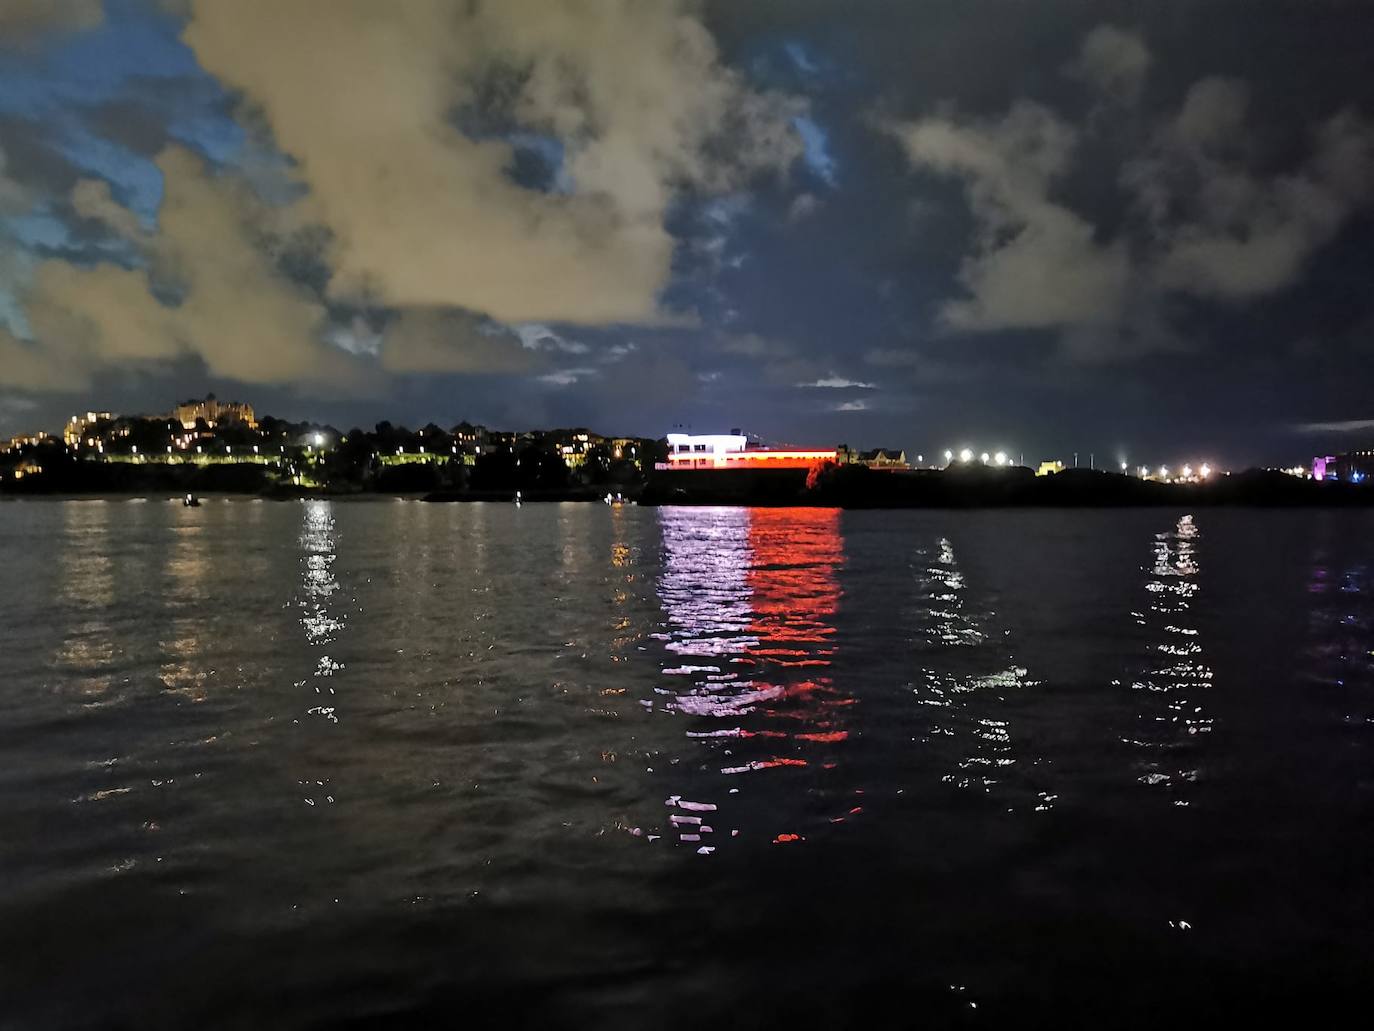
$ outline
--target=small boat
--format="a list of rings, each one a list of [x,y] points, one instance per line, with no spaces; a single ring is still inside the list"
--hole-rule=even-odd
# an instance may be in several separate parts
[[[184,496],[183,503],[184,507],[200,507],[201,501],[193,494],[189,493]]]

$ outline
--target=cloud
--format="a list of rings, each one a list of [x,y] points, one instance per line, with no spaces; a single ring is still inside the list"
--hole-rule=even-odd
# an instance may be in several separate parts
[[[231,176],[209,174],[199,157],[173,146],[157,158],[166,189],[158,219],[159,233],[147,239],[141,252],[145,264],[135,268],[106,262],[83,266],[55,259],[38,262],[23,301],[35,342],[24,343],[11,336],[1,343],[0,382],[42,391],[81,388],[105,367],[199,357],[211,374],[251,383],[308,383],[367,389],[359,369],[346,354],[320,341],[326,310],[316,299],[277,272],[261,245],[264,230],[252,220],[259,211],[243,185]]]
[[[586,354],[591,350],[587,344],[562,337],[547,326],[539,323],[527,323],[513,327],[523,347],[530,350],[552,351],[573,354]]]
[[[1067,168],[1078,137],[1074,130],[1043,106],[1020,99],[1003,118],[986,121],[940,116],[887,126],[914,167],[961,180],[978,226],[972,248],[958,274],[968,296],[947,301],[939,313],[945,326],[960,331],[984,331],[1015,328],[1052,328],[1110,323],[1119,313],[1129,274],[1129,259],[1124,246],[1099,244],[1092,224],[1051,198],[1051,187]]]
[[[588,324],[661,321],[660,292],[667,282],[674,245],[663,220],[678,191],[728,192],[764,172],[785,170],[802,150],[790,120],[804,109],[795,99],[750,89],[739,74],[720,63],[712,36],[684,4],[597,0],[555,5],[523,0],[464,5],[425,0],[379,8],[372,0],[241,0],[233,4],[197,2],[183,36],[205,68],[259,106],[280,147],[297,160],[310,214],[332,230],[330,295],[347,300],[363,295],[388,305],[457,306],[507,322],[550,321]],[[473,139],[457,129],[452,115],[493,98],[512,131],[543,133],[563,143],[567,193],[520,187],[508,174],[513,148],[499,133]],[[301,40],[310,40],[308,73],[303,70]]]
[[[745,334],[724,336],[716,342],[716,349],[723,353],[750,358],[789,358],[797,352],[794,346],[784,341],[751,333]]]
[[[0,46],[25,44],[42,34],[54,31],[75,31],[93,28],[103,21],[103,0],[0,0]]]
[[[1117,153],[1116,180],[1128,203],[1127,215],[1108,228],[1078,212],[1064,199],[1084,135],[1054,112],[1028,99],[1016,100],[1001,117],[970,119],[947,111],[908,122],[887,122],[883,127],[899,142],[912,168],[961,182],[975,227],[957,276],[964,293],[941,303],[937,314],[944,329],[961,333],[1034,329],[1056,330],[1068,355],[1093,358],[1181,347],[1182,341],[1170,318],[1171,295],[1233,302],[1269,295],[1297,284],[1310,258],[1374,197],[1374,126],[1354,111],[1342,111],[1318,126],[1307,157],[1294,169],[1260,171],[1260,147],[1247,119],[1249,92],[1244,82],[1210,77],[1192,84],[1177,112],[1137,138],[1089,118],[1097,154]],[[1140,41],[1108,26],[1090,32],[1074,71],[1125,98],[1150,62]],[[1105,131],[1117,133],[1111,149],[1100,146]]]
[[[21,184],[6,174],[8,166],[8,159],[3,147],[0,147],[0,216],[22,213],[31,205],[28,193]]]
[[[589,368],[570,368],[556,371],[539,376],[539,381],[549,385],[559,387],[567,387],[575,384],[584,379],[597,375],[597,370]]]
[[[814,193],[806,192],[797,196],[789,207],[787,217],[789,223],[800,222],[815,213],[820,208],[820,202]]]
[[[837,412],[843,412],[864,411],[868,409],[868,403],[863,400],[849,400],[833,405],[831,410]]]
[[[77,215],[100,223],[120,236],[130,239],[137,239],[143,235],[143,228],[137,216],[131,211],[114,200],[108,183],[103,180],[81,179],[75,185],[71,194],[72,208]]]
[[[797,387],[812,389],[855,389],[872,390],[877,388],[873,383],[862,382],[851,380],[831,374],[830,376],[824,377],[811,382],[797,383]]]
[[[537,366],[537,361],[511,332],[491,325],[470,312],[434,309],[411,309],[403,311],[387,331],[380,352],[382,366],[389,371],[401,373],[467,373],[484,374],[525,372]]]
[[[1246,124],[1248,89],[1233,80],[1207,79],[1192,86],[1178,115],[1157,134],[1149,151],[1123,167],[1121,178],[1146,218],[1155,255],[1154,279],[1162,289],[1235,302],[1272,293],[1296,284],[1313,253],[1332,240],[1352,214],[1369,204],[1374,166],[1374,125],[1351,110],[1340,113],[1319,124],[1310,156],[1294,171],[1264,176],[1246,166],[1251,137]]]
[[[1308,434],[1336,434],[1362,432],[1374,430],[1374,419],[1355,419],[1340,421],[1304,423],[1293,427],[1297,432]]]
[[[1105,24],[1095,28],[1085,36],[1078,56],[1063,69],[1071,77],[1089,84],[1111,99],[1121,103],[1132,103],[1138,96],[1151,63],[1151,55],[1143,40],[1138,34]]]

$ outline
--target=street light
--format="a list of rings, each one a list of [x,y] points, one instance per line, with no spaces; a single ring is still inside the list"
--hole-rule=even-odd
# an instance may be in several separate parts
[[[973,453],[971,449],[965,448],[961,450],[959,455],[960,461],[966,463],[971,461],[973,457]]]
[[[989,455],[986,451],[980,454],[980,460],[982,464],[987,464],[989,461]]]
[[[995,463],[999,466],[1004,466],[1007,464],[1008,460],[1006,453],[1002,451],[998,451],[995,456]]]
[[[953,460],[953,452],[948,449],[944,451],[944,457],[947,463]]]
[[[324,436],[320,433],[315,433],[313,439],[314,445],[317,447],[323,447],[324,441]]]

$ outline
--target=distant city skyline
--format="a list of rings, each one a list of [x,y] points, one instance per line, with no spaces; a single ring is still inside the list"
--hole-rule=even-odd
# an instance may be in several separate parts
[[[472,421],[504,426],[578,426],[657,437],[676,424],[715,433],[740,425],[775,440],[937,452],[968,447],[1045,459],[1092,453],[1106,466],[1198,456],[1232,467],[1291,463],[1368,446],[1373,439],[1374,302],[1366,283],[1374,255],[1374,81],[1367,75],[1366,8],[1261,0],[1245,5],[1244,32],[1204,4],[1139,7],[988,2],[975,17],[959,5],[842,5],[815,0],[579,5],[333,2],[74,0],[0,7],[0,438],[50,426],[89,404],[134,412],[207,391],[335,426]]]

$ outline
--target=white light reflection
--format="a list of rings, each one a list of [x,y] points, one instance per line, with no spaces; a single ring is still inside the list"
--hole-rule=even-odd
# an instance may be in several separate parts
[[[344,669],[344,664],[322,650],[335,640],[346,624],[344,614],[331,604],[340,587],[333,568],[337,558],[336,528],[332,505],[329,501],[309,500],[302,504],[303,523],[299,543],[302,550],[301,567],[301,588],[296,601],[301,610],[299,621],[309,645],[319,650],[316,667],[312,675],[315,703],[305,712],[337,724],[338,719],[334,698],[335,688],[327,681]],[[297,686],[304,688],[310,681],[302,681]]]
[[[87,698],[86,704],[101,704],[100,697],[112,687],[117,650],[109,615],[114,606],[115,580],[109,537],[110,506],[104,501],[72,501],[59,506],[63,518],[62,541],[58,551],[60,571],[60,604],[69,613],[66,631],[54,657],[54,667],[63,674],[63,680]]]
[[[1018,760],[1013,744],[1012,726],[1005,708],[1007,695],[1035,685],[1024,668],[1011,661],[1000,641],[986,629],[995,613],[975,610],[968,598],[968,589],[949,538],[940,538],[934,550],[918,549],[913,564],[917,590],[911,615],[920,625],[914,646],[925,657],[917,684],[912,685],[919,702],[931,708],[932,716],[926,740],[944,752],[952,742],[955,747],[954,771],[943,774],[941,780],[957,787],[990,793],[1007,778]],[[1034,802],[1037,810],[1051,809],[1057,796],[1040,791]],[[980,673],[969,669],[981,665],[990,672]]]
[[[1143,754],[1137,765],[1137,779],[1143,784],[1164,788],[1173,793],[1176,806],[1189,804],[1185,786],[1196,781],[1201,771],[1198,763],[1199,737],[1210,733],[1214,726],[1202,703],[1202,692],[1211,684],[1214,674],[1206,662],[1199,632],[1191,610],[1200,589],[1197,546],[1201,535],[1192,515],[1182,515],[1172,529],[1154,535],[1153,558],[1144,587],[1149,599],[1145,611],[1133,613],[1136,623],[1145,630],[1147,658],[1144,670],[1129,684],[1140,699],[1137,730],[1125,740]]]

